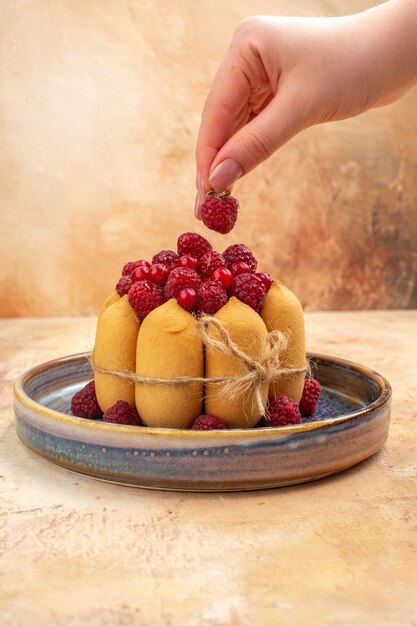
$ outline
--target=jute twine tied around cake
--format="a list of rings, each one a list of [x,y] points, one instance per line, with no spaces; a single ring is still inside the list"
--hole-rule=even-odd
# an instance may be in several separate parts
[[[220,392],[226,399],[253,390],[254,401],[262,414],[265,408],[263,400],[262,388],[264,384],[285,376],[294,376],[308,371],[308,364],[301,368],[282,367],[280,359],[287,347],[287,337],[280,331],[272,331],[267,334],[261,348],[261,354],[258,360],[254,359],[243,352],[232,340],[229,333],[221,322],[212,316],[204,315],[196,321],[196,331],[207,349],[219,351],[228,356],[235,357],[246,369],[240,374],[233,376],[222,376],[210,378],[181,376],[174,379],[166,379],[143,376],[132,372],[122,371],[115,371],[99,367],[94,362],[94,354],[92,355],[91,362],[92,369],[96,372],[113,376],[136,383],[170,386],[180,386],[198,383],[221,386]],[[219,340],[209,334],[210,327],[218,332]]]

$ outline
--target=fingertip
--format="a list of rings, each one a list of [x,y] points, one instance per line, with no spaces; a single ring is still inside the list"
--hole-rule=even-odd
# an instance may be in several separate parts
[[[237,162],[231,159],[226,159],[214,168],[209,177],[209,183],[216,192],[220,193],[231,187],[243,173],[243,167]]]
[[[198,192],[196,195],[194,209],[194,213],[196,218],[200,220],[201,220],[201,205],[200,196]]]

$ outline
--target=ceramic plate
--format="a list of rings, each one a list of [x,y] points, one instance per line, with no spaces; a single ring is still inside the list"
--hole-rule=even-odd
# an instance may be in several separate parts
[[[299,425],[276,428],[259,428],[248,430],[198,431],[125,426],[73,417],[70,410],[71,396],[93,378],[87,354],[80,354],[44,363],[26,372],[14,385],[14,401],[17,433],[23,443],[36,453],[55,464],[92,477],[117,483],[150,488],[193,491],[229,491],[271,488],[315,480],[348,468],[379,451],[387,438],[390,418],[391,389],[387,380],[377,373],[361,365],[326,355],[310,354],[314,376],[323,387],[316,415]]]

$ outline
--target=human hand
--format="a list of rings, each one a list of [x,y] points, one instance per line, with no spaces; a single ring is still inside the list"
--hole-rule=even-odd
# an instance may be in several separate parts
[[[315,124],[352,117],[369,109],[393,101],[417,80],[417,9],[412,0],[393,0],[354,16],[329,18],[255,17],[246,19],[238,26],[230,46],[215,78],[203,112],[196,150],[197,180],[196,216],[200,218],[200,207],[206,191],[213,189],[219,192],[230,190],[234,182],[266,159],[298,132]]]

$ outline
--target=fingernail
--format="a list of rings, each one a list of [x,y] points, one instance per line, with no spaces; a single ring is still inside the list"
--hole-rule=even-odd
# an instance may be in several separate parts
[[[195,216],[199,219],[201,219],[201,205],[204,201],[205,197],[205,192],[203,180],[201,176],[199,175],[197,183],[197,187],[198,191],[195,201]]]
[[[201,218],[200,213],[201,213],[200,208],[201,203],[199,194],[198,193],[196,194],[194,210],[195,216],[198,220],[199,219]]]
[[[244,171],[241,165],[232,159],[227,159],[221,163],[214,169],[209,178],[210,185],[212,186],[215,191],[220,192],[224,191],[238,179]]]

